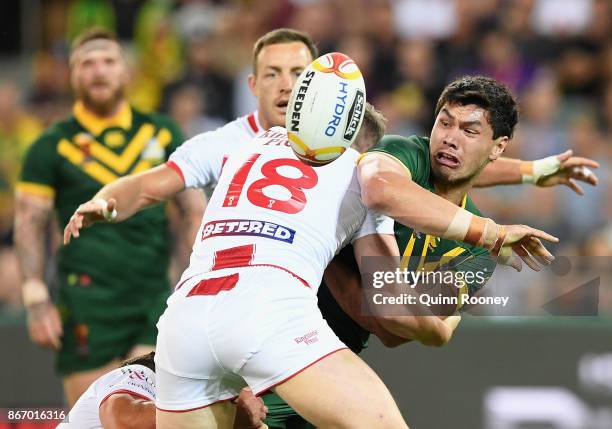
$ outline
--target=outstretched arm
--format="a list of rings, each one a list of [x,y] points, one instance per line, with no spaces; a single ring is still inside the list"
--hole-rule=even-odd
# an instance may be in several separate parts
[[[475,187],[487,187],[499,185],[530,183],[543,187],[548,187],[558,185],[563,185],[567,186],[579,195],[583,195],[583,191],[577,181],[581,181],[596,187],[599,178],[588,168],[598,168],[599,164],[595,161],[587,158],[573,156],[573,151],[569,150],[563,153],[534,161],[524,161],[508,158],[501,158],[488,164],[478,177],[475,183]]]
[[[540,270],[539,264],[549,264],[554,258],[542,244],[539,239],[557,243],[558,239],[542,231],[523,225],[498,225],[490,219],[477,216],[428,191],[412,181],[410,172],[399,160],[382,153],[367,153],[358,166],[358,175],[361,186],[363,203],[369,208],[391,217],[400,223],[427,234],[446,239],[461,241],[487,249],[495,256],[506,254],[509,249],[514,250],[519,257],[534,270]],[[520,270],[516,257],[500,261]]]
[[[182,191],[185,187],[183,180],[177,172],[166,165],[162,165],[135,175],[123,177],[105,186],[95,195],[93,199],[81,205],[71,218],[64,231],[64,244],[68,244],[72,236],[79,237],[79,230],[88,227],[94,222],[107,220],[120,221],[127,219],[139,211],[145,208],[167,200]]]

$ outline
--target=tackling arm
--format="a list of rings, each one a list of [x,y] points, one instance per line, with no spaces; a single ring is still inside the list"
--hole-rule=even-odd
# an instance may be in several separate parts
[[[107,398],[100,406],[99,411],[99,416],[103,427],[107,429],[130,429],[134,428],[155,429],[155,414],[156,416],[155,401],[147,400],[125,393],[116,393]]]
[[[174,202],[178,209],[181,222],[179,246],[177,246],[177,250],[181,268],[185,268],[188,264],[189,259],[192,247],[199,228],[206,205],[206,198],[204,192],[200,189],[186,189],[174,196]]]

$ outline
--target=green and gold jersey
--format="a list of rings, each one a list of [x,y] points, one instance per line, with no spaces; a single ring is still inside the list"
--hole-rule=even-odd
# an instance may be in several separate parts
[[[65,226],[78,206],[92,198],[103,186],[121,177],[147,170],[166,161],[169,156],[183,141],[183,137],[175,124],[163,116],[152,114],[144,114],[125,104],[114,117],[101,119],[84,109],[83,104],[77,103],[71,116],[66,120],[55,124],[49,128],[32,144],[26,155],[17,189],[21,192],[53,198],[61,229]],[[58,267],[61,272],[86,273],[94,277],[107,279],[109,285],[120,288],[128,287],[132,282],[139,285],[167,283],[167,269],[169,256],[165,209],[162,204],[145,210],[126,221],[114,225],[98,224],[81,232],[80,238],[71,241],[69,245],[61,247],[58,256]]]
[[[487,280],[492,274],[496,264],[495,260],[491,257],[486,249],[457,241],[444,239],[421,233],[396,222],[395,227],[395,235],[402,257],[402,269],[434,271],[443,264],[452,269],[467,272],[481,272],[477,282],[468,283],[466,293],[473,294],[479,288],[483,286],[482,281],[484,275]],[[398,160],[410,171],[413,182],[430,191],[435,192],[431,167],[429,148],[429,139],[425,137],[412,136],[408,138],[390,135],[383,138],[371,151],[384,153]],[[465,195],[462,201],[461,207],[478,216],[482,216],[469,196]]]

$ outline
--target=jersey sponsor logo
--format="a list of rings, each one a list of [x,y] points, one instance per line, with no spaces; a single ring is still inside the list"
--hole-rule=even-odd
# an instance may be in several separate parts
[[[241,219],[230,219],[226,220],[219,220],[206,223],[203,228],[202,233],[201,240],[217,236],[255,236],[273,239],[291,244],[293,243],[296,231],[292,229],[272,222],[255,220]]]
[[[298,90],[295,101],[293,111],[291,118],[291,131],[299,132],[300,118],[301,113],[300,112],[302,108],[306,93],[312,81],[312,79],[315,75],[315,71],[308,71]]]
[[[138,370],[128,367],[121,368],[122,374],[127,375],[129,380],[134,380],[134,382],[128,381],[125,383],[132,385],[138,386],[144,388],[155,397],[154,390],[148,389],[146,385],[150,386],[154,389],[156,385],[154,378],[148,375],[142,370]],[[143,382],[147,384],[145,385],[138,382]]]
[[[314,330],[302,336],[293,339],[298,344],[303,343],[307,345],[309,345],[315,343],[319,341],[318,334],[318,330]]]
[[[334,136],[336,132],[337,128],[340,124],[346,105],[346,101],[348,96],[348,90],[347,92],[348,83],[340,81],[340,90],[336,97],[336,104],[334,108],[334,112],[331,119],[328,123],[328,125],[325,130],[325,134],[330,137]]]
[[[351,141],[356,133],[362,116],[364,112],[365,94],[361,90],[357,89],[356,94],[350,109],[349,112],[347,124],[343,136],[344,140]]]

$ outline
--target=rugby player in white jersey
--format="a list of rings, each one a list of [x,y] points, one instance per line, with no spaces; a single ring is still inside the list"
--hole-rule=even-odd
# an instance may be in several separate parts
[[[120,367],[109,372],[95,380],[79,398],[68,414],[67,418],[59,425],[57,429],[91,429],[107,427],[136,428],[151,429],[155,428],[154,412],[155,408],[155,371],[153,353],[139,356],[126,362]]]
[[[107,428],[136,429],[155,429],[155,398],[156,394],[154,352],[148,354],[136,357],[125,362],[119,367],[103,375],[93,382],[77,401],[70,411],[66,419],[59,425],[57,429],[90,429]],[[237,407],[237,420],[234,425],[234,429],[266,428],[261,423],[267,411],[261,399],[255,397],[250,389],[244,388],[236,401]]]

